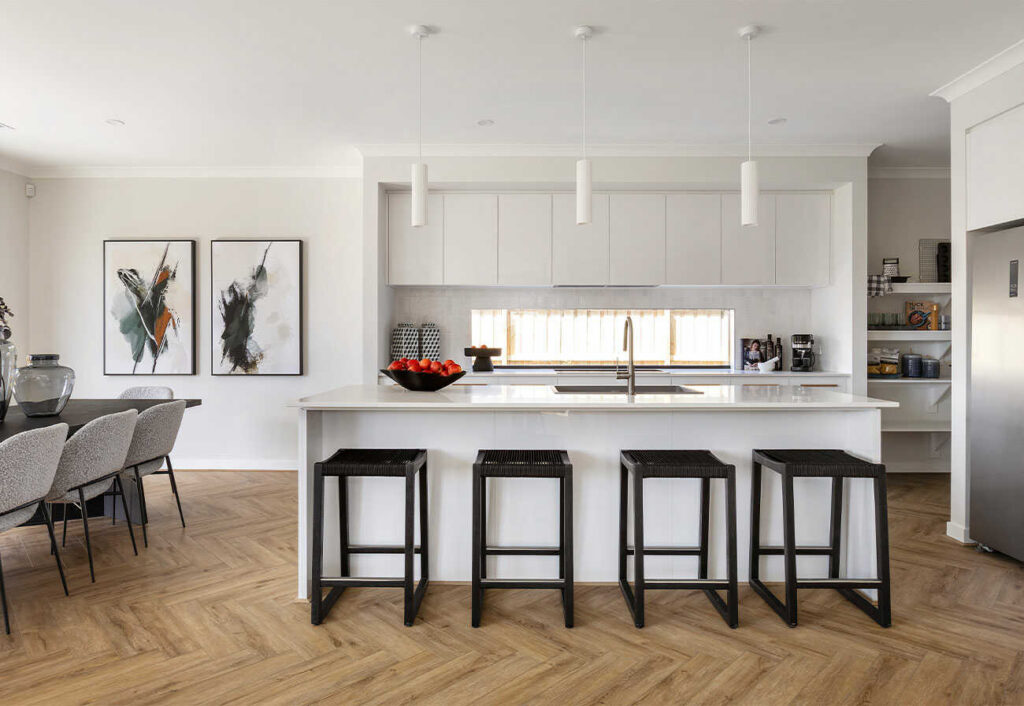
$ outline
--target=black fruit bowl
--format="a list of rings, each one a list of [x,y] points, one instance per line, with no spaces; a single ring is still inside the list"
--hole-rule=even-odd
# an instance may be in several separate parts
[[[466,375],[466,370],[446,376],[436,373],[415,372],[403,370],[384,370],[380,371],[402,387],[411,391],[420,391],[433,392],[443,389]]]

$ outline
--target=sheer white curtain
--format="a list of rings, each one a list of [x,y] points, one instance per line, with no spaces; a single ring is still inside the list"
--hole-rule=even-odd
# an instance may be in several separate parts
[[[732,311],[715,309],[685,310],[653,309],[628,310],[620,309],[490,309],[472,311],[472,340],[474,345],[501,347],[504,354],[494,362],[503,365],[606,365],[626,360],[622,350],[624,323],[627,315],[632,316],[634,323],[634,351],[637,364],[652,365],[731,365]]]

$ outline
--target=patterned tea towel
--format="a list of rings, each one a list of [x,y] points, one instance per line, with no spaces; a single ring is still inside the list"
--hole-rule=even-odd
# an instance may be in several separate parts
[[[891,278],[887,275],[868,275],[867,293],[869,297],[883,296],[892,292],[893,288]]]

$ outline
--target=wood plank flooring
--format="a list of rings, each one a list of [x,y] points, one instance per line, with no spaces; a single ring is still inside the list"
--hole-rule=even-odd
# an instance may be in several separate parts
[[[294,601],[295,479],[292,473],[178,472],[188,528],[180,528],[165,477],[149,480],[150,546],[134,558],[124,525],[92,524],[97,583],[90,584],[80,523],[71,525],[66,553],[71,597],[63,597],[43,527],[23,528],[0,534],[0,548],[12,611],[12,636],[0,636],[0,704],[225,704],[383,703],[492,704],[517,703],[966,704],[1024,704],[1024,567],[1002,556],[980,554],[943,536],[948,509],[948,476],[890,476],[894,628],[883,630],[832,591],[802,591],[799,628],[789,629],[746,587],[741,588],[740,629],[729,630],[701,593],[662,591],[649,593],[646,629],[634,629],[616,586],[577,586],[575,629],[561,628],[561,607],[555,591],[494,591],[487,597],[483,628],[469,627],[469,588],[461,585],[431,585],[414,628],[402,626],[400,591],[381,589],[348,590],[322,627],[310,626],[307,605]]]

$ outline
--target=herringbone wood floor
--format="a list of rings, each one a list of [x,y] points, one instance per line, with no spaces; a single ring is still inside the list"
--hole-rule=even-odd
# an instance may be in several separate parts
[[[295,484],[292,473],[180,472],[188,529],[180,529],[165,478],[146,484],[151,510],[150,548],[133,557],[123,525],[93,524],[98,583],[90,584],[80,525],[73,525],[66,555],[72,597],[62,596],[43,528],[23,528],[0,535],[0,547],[13,614],[13,636],[0,636],[0,704],[125,703],[552,703],[773,703],[1024,704],[1024,570],[1019,563],[959,546],[942,536],[948,504],[947,477],[891,476],[890,501],[894,588],[894,628],[883,630],[832,591],[801,592],[801,627],[789,630],[750,589],[741,588],[740,629],[728,630],[701,593],[651,592],[646,629],[634,629],[616,587],[578,586],[576,629],[563,629],[557,592],[495,591],[487,597],[485,626],[469,628],[469,587],[432,584],[415,627],[402,626],[400,592],[386,589],[349,590],[321,628],[309,625],[307,605],[294,602]]]

